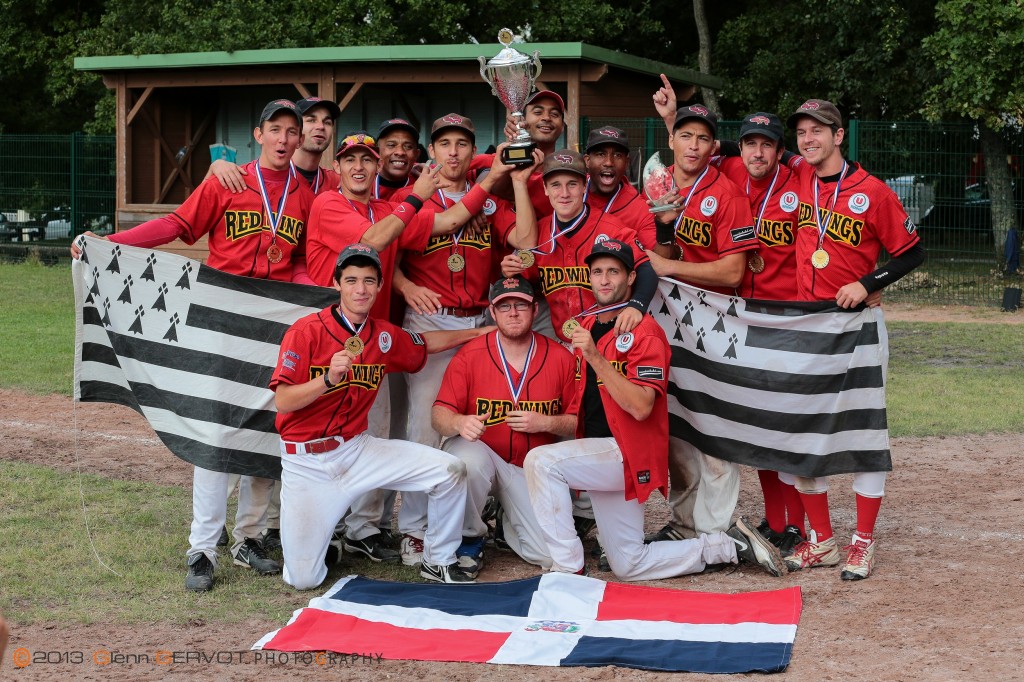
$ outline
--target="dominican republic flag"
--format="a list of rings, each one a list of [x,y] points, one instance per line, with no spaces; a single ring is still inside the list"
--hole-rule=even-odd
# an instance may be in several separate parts
[[[885,389],[888,354],[887,335],[881,308],[841,309],[832,302],[769,302],[731,297],[698,289],[664,278],[649,310],[665,331],[672,348],[669,394],[670,434],[709,455],[735,463],[809,477],[855,472],[891,470]]]
[[[571,574],[551,573],[511,582],[458,585],[394,583],[350,576],[337,582],[326,594],[295,613],[287,626],[263,637],[252,649],[291,652],[322,651],[396,659],[548,666],[596,666],[613,665],[651,670],[717,673],[772,672],[784,671],[790,660],[801,609],[800,587],[738,594],[714,594],[613,583]]]
[[[82,258],[72,264],[76,309],[75,399],[82,401],[116,403],[130,407],[144,415],[165,445],[177,456],[205,469],[274,478],[280,478],[280,457],[272,393],[268,387],[285,330],[298,318],[337,302],[335,290],[229,275],[182,256],[116,244],[95,238],[85,238]]]

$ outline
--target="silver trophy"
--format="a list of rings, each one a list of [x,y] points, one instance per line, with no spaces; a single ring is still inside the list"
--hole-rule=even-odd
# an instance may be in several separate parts
[[[481,77],[492,87],[492,93],[510,110],[519,132],[502,154],[502,160],[508,165],[531,165],[533,161],[533,151],[536,146],[529,134],[522,126],[523,110],[541,72],[541,64],[538,51],[533,52],[532,57],[510,47],[515,36],[509,28],[503,28],[498,34],[498,40],[504,47],[493,59],[487,60],[482,56],[479,57]]]

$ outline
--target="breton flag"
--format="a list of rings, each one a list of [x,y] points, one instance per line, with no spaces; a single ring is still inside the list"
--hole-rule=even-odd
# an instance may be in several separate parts
[[[887,335],[881,308],[841,309],[832,302],[772,302],[725,296],[663,278],[649,310],[665,331],[672,348],[669,394],[670,435],[713,457],[745,465],[810,477],[865,471],[892,470],[886,412],[885,389],[888,356]]]
[[[453,585],[396,583],[351,576],[338,581],[323,597],[312,599],[308,607],[295,612],[288,625],[263,637],[252,649],[288,652],[322,651],[406,660],[471,662],[547,666],[619,666],[651,670],[717,673],[780,672],[789,665],[801,609],[801,588],[734,594],[715,594],[614,583],[571,574],[548,573],[541,576],[509,582]]]
[[[335,290],[229,275],[182,256],[116,244],[95,238],[84,238],[83,256],[72,264],[76,306],[75,398],[80,401],[118,403],[143,414],[166,446],[176,455],[200,468],[279,479],[281,466],[272,392],[268,387],[284,333],[296,319],[338,302]]]

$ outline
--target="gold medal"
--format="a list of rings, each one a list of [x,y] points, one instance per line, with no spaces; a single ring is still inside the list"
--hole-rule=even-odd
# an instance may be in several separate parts
[[[535,258],[534,253],[528,250],[524,249],[518,251],[517,254],[522,262],[524,267],[527,268],[531,267],[535,263]]]
[[[354,336],[347,339],[344,345],[346,350],[353,356],[359,355],[364,350],[364,342],[358,336]]]
[[[267,254],[268,260],[272,263],[277,263],[281,261],[283,257],[283,253],[282,249],[278,246],[276,244],[272,243],[267,250]]]
[[[562,333],[567,339],[571,339],[574,332],[579,326],[580,323],[576,320],[571,318],[562,325]]]
[[[830,258],[828,253],[823,249],[819,248],[812,253],[811,260],[812,265],[817,269],[824,269],[829,263]]]
[[[762,273],[765,267],[765,262],[762,256],[758,253],[754,253],[749,256],[747,265],[750,271],[756,274]]]
[[[461,254],[455,253],[448,257],[447,264],[448,269],[452,272],[460,272],[465,268],[466,264],[465,258]]]

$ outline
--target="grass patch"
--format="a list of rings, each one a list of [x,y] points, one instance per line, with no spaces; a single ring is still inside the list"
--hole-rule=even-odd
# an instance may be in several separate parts
[[[299,592],[284,584],[279,576],[258,576],[251,570],[234,566],[227,551],[220,552],[214,591],[202,595],[184,591],[185,558],[191,513],[191,491],[171,486],[113,480],[85,474],[80,477],[87,510],[83,514],[78,475],[23,463],[1,462],[0,467],[0,525],[14,542],[6,544],[0,559],[0,570],[5,588],[0,593],[0,613],[20,624],[49,621],[140,623],[157,621],[184,624],[198,617],[221,622],[240,622],[257,616],[281,623],[319,591]],[[354,572],[385,580],[419,581],[418,571],[405,566],[384,566],[346,556],[330,573],[324,585]],[[87,518],[98,557],[121,576],[106,569],[95,560],[86,527]]]

